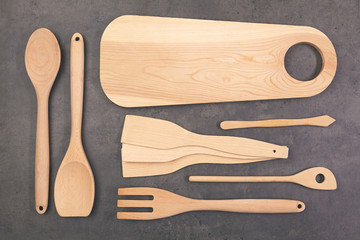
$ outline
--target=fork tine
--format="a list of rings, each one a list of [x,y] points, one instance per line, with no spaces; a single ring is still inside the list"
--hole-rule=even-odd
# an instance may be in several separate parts
[[[117,200],[117,207],[152,207],[152,200],[131,200],[124,199],[120,200]]]
[[[143,187],[133,187],[129,188],[118,188],[118,195],[153,195],[153,188]]]
[[[148,220],[157,219],[158,217],[151,212],[117,212],[117,219],[137,220]]]

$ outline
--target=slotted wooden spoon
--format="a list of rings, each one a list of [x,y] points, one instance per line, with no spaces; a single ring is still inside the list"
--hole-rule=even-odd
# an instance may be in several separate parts
[[[85,153],[82,143],[81,134],[83,103],[84,79],[84,40],[80,33],[75,33],[71,40],[71,99],[71,133],[70,144],[56,176],[54,194],[55,204],[58,214],[63,217],[87,217],[91,212],[93,206],[95,191],[95,187],[93,174]]]
[[[37,98],[37,121],[36,140],[35,163],[35,204],[36,210],[39,214],[43,214],[47,209],[48,203],[49,181],[49,135],[48,104],[50,92],[58,72],[61,60],[61,54],[58,42],[54,34],[49,30],[45,28],[40,28],[33,32],[28,41],[25,53],[25,64],[28,75],[34,87]]]
[[[295,200],[279,199],[239,199],[217,200],[204,200],[187,198],[162,189],[145,187],[136,187],[132,188],[118,188],[118,195],[129,195],[134,196],[138,195],[153,196],[153,200],[134,200],[124,199],[118,200],[117,205],[118,207],[127,208],[137,207],[144,208],[152,208],[152,212],[117,212],[117,219],[142,220],[150,220],[168,217],[186,212],[195,211],[220,211],[244,213],[298,213],[304,211],[305,205],[303,202]]]
[[[322,167],[314,167],[302,171],[296,174],[289,176],[190,176],[189,179],[190,182],[289,182],[298,184],[308,188],[320,190],[334,190],[337,188],[337,184],[336,179],[333,173],[329,169]]]

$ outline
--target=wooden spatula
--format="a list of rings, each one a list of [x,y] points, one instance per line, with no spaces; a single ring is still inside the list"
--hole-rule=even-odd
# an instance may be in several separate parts
[[[134,162],[122,161],[122,165],[123,177],[139,177],[160,175],[167,174],[174,172],[180,169],[190,165],[201,164],[238,164],[251,163],[274,159],[270,158],[259,157],[251,159],[227,158],[212,155],[196,154],[182,157],[172,161],[166,162]]]
[[[336,179],[333,173],[329,169],[322,167],[316,167],[304,170],[296,174],[289,176],[190,176],[189,179],[190,182],[289,182],[299,184],[305,187],[320,190],[334,190],[337,188],[337,184]]]
[[[227,136],[220,136],[202,135],[190,132],[179,126],[169,121],[140,116],[126,115],[121,141],[122,143],[146,147],[161,149],[168,149],[186,146],[199,146],[213,149],[233,154],[270,158],[288,158],[288,148],[285,146],[281,146],[247,138]]]
[[[136,187],[132,188],[118,188],[118,195],[124,196],[135,196],[140,195],[149,196],[153,196],[153,200],[137,200],[123,199],[117,201],[117,206],[121,208],[152,208],[152,212],[117,212],[117,219],[140,220],[151,220],[173,216],[181,213],[193,211],[221,211],[243,213],[298,213],[304,211],[306,205],[302,202],[297,200],[277,199],[239,199],[217,200],[204,200],[187,198],[162,189],[145,187]]]
[[[222,157],[227,158],[235,158],[240,160],[259,159],[259,157],[253,156],[248,156],[228,153],[204,147],[194,146],[186,146],[170,149],[160,149],[138,146],[127,144],[122,144],[121,154],[123,161],[132,162],[147,162],[151,163],[162,162],[169,162],[185,156],[201,154],[202,155],[209,155]]]
[[[220,123],[220,127],[225,130],[232,129],[244,128],[267,127],[275,127],[298,126],[303,126],[301,125],[308,126],[314,126],[327,127],[332,124],[335,120],[335,119],[327,115],[324,115],[320,116],[308,118],[296,119],[274,119],[254,121],[223,121]]]
[[[37,120],[35,162],[35,200],[36,210],[39,214],[43,214],[47,209],[48,203],[49,181],[49,134],[48,111],[48,107],[49,95],[59,69],[61,60],[61,54],[58,42],[54,34],[49,30],[45,28],[40,28],[33,32],[28,41],[25,53],[25,63],[27,72],[36,92],[37,98]]]
[[[80,33],[75,33],[71,40],[71,57],[70,61],[71,69],[71,133],[70,144],[56,176],[54,195],[56,209],[59,215],[63,217],[85,217],[89,215],[93,207],[95,191],[95,187],[93,174],[85,153],[82,143],[81,132],[83,105],[84,77],[84,40]]]

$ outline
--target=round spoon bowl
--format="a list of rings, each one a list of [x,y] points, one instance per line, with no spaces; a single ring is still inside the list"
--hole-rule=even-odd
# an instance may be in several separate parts
[[[32,33],[27,44],[25,54],[25,64],[27,72],[35,88],[35,90],[39,90],[39,88],[44,88],[50,90],[52,86],[58,72],[60,66],[61,58],[61,53],[59,45],[57,40],[54,34],[49,30],[45,28],[40,28]]]

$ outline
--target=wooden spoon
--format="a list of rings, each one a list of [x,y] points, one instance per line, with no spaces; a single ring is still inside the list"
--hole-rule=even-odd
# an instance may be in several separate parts
[[[84,43],[82,35],[76,32],[71,39],[71,112],[71,133],[70,144],[57,174],[55,182],[54,196],[56,209],[59,215],[63,217],[85,217],[89,215],[93,207],[95,191],[95,187],[93,174],[82,145],[81,132],[83,104],[84,72]]]
[[[25,64],[28,75],[34,87],[37,97],[37,121],[36,140],[35,163],[35,202],[36,210],[39,214],[43,214],[47,209],[48,203],[49,181],[49,134],[48,111],[48,107],[49,95],[59,69],[61,60],[61,54],[58,42],[54,34],[49,30],[45,28],[40,28],[33,32],[28,41],[25,53]]]
[[[334,190],[337,188],[337,184],[336,179],[333,173],[329,169],[322,167],[314,167],[302,171],[296,174],[289,176],[190,176],[189,179],[190,182],[290,182],[302,185],[302,186],[314,189],[321,190]]]

